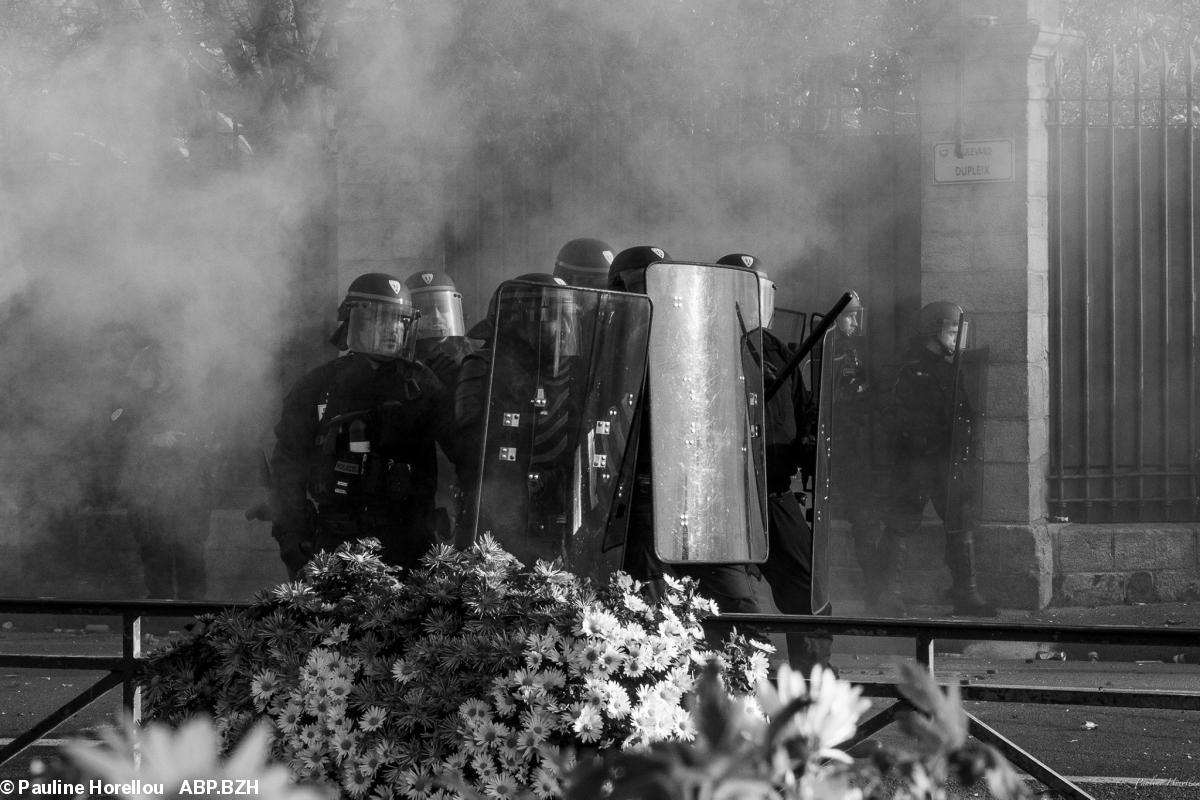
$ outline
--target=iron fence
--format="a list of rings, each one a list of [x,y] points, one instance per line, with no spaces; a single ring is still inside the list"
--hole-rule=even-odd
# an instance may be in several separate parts
[[[1050,515],[1085,522],[1164,522],[1200,520],[1200,408],[1197,404],[1197,213],[1195,184],[1197,103],[1194,65],[1190,47],[1175,57],[1160,51],[1151,62],[1139,48],[1097,54],[1084,50],[1059,64],[1049,104],[1051,448],[1049,495]]]

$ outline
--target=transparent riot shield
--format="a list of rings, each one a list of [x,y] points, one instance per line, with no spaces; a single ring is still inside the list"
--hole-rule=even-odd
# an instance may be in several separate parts
[[[796,348],[804,339],[808,332],[808,324],[809,316],[806,312],[778,307],[774,311],[774,318],[770,327],[771,332],[775,334],[777,338],[791,348]]]
[[[483,451],[473,529],[476,537],[488,532],[523,562],[562,557],[567,568],[583,576],[602,578],[616,564],[618,553],[606,560],[602,552],[604,536],[626,457],[631,458],[632,417],[644,384],[650,315],[649,299],[640,295],[511,281],[500,286],[488,392]]]
[[[813,357],[820,370],[816,379],[817,427],[815,434],[815,452],[809,500],[813,546],[812,566],[812,607],[816,613],[829,604],[829,554],[832,522],[831,511],[832,494],[835,486],[833,471],[835,447],[839,445],[835,424],[835,398],[832,392],[821,391],[821,387],[832,387],[833,359],[822,358],[822,353],[831,346],[836,330],[827,331]]]
[[[666,563],[760,563],[766,559],[767,547],[763,376],[753,354],[763,352],[758,320],[758,276],[746,270],[712,265],[658,262],[647,268],[646,287],[655,309],[649,348],[649,390],[655,551]]]
[[[952,535],[969,531],[975,526],[981,506],[983,488],[982,472],[985,439],[987,374],[990,357],[990,348],[975,344],[969,321],[964,317],[960,323],[956,353],[953,360],[954,372],[953,390],[949,412],[951,431],[945,488],[946,531]]]
[[[846,545],[859,556],[858,561],[865,566],[872,561],[879,536],[882,500],[873,471],[872,440],[875,433],[872,397],[867,379],[865,337],[847,333],[846,328],[835,324],[826,333],[820,346],[814,352],[818,406],[817,454],[813,496],[814,559],[824,558],[825,571],[813,574],[829,575],[828,568],[835,544]],[[814,608],[831,601],[828,581],[822,586],[814,585]],[[817,595],[819,588],[827,592],[822,598]],[[874,575],[868,575],[866,580],[878,580]]]

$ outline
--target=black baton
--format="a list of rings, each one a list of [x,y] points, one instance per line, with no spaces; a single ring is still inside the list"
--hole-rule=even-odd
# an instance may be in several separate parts
[[[783,384],[798,367],[804,358],[824,336],[830,326],[834,324],[838,317],[853,298],[853,294],[847,291],[821,320],[799,347],[797,351],[785,365],[770,385],[765,388],[765,402],[769,402]]]

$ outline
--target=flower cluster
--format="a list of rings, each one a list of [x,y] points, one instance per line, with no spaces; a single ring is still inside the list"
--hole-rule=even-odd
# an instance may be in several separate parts
[[[694,583],[668,579],[664,603],[650,606],[642,597],[639,583],[620,573],[593,599],[583,598],[570,618],[524,636],[521,665],[496,679],[484,699],[472,699],[459,707],[461,742],[448,761],[448,771],[467,784],[483,786],[486,796],[510,797],[514,787],[530,786],[538,798],[560,795],[560,769],[571,766],[574,745],[596,750],[642,748],[656,741],[686,741],[694,738],[693,720],[683,704],[705,662],[718,655],[704,650],[699,619],[715,611],[711,601],[696,595]],[[736,641],[726,655],[726,679],[734,692],[750,693],[766,675],[768,646]],[[552,586],[570,583],[570,576],[541,564],[538,576]]]
[[[417,570],[404,574],[380,563],[374,543],[355,543],[315,558],[298,581],[261,594],[249,609],[200,619],[186,638],[151,656],[145,677],[147,717],[179,724],[198,713],[211,713],[227,747],[232,747],[260,719],[272,723],[274,755],[303,780],[338,787],[343,797],[424,799],[476,793],[503,799],[530,791],[545,798],[555,794],[577,748],[641,747],[657,741],[689,739],[694,731],[682,700],[712,656],[719,656],[728,689],[751,694],[768,667],[764,648],[732,635],[718,655],[705,650],[700,621],[716,609],[689,580],[669,582],[661,602],[647,603],[637,582],[620,573],[600,588],[544,562],[526,569],[489,538],[467,552],[443,546],[431,550]]]
[[[563,800],[590,800],[601,785],[610,800],[716,798],[744,800],[860,800],[889,797],[895,800],[944,800],[946,782],[951,775],[966,789],[985,784],[991,796],[1003,800],[1021,800],[1030,794],[1013,768],[990,745],[967,741],[965,716],[954,684],[944,693],[920,665],[903,664],[898,689],[916,710],[901,717],[904,728],[916,746],[916,754],[896,749],[879,750],[872,757],[855,759],[842,748],[854,735],[859,718],[870,706],[859,688],[841,680],[832,671],[817,665],[807,677],[781,665],[775,685],[763,680],[755,697],[728,695],[716,669],[709,667],[696,683],[693,716],[697,737],[689,743],[657,742],[640,751],[614,751],[580,764],[563,781]]]

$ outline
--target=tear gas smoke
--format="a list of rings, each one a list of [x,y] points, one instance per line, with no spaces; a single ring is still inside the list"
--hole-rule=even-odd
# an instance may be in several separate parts
[[[518,273],[550,268],[559,245],[576,236],[602,236],[618,249],[635,244],[663,244],[677,257],[706,261],[735,250],[762,256],[786,306],[813,288],[793,268],[809,254],[833,247],[835,228],[823,213],[831,187],[817,183],[796,187],[806,165],[788,135],[806,112],[797,87],[816,85],[804,71],[825,57],[879,38],[883,15],[858,13],[874,3],[732,4],[706,0],[621,0],[585,3],[497,0],[486,2],[325,4],[339,69],[326,79],[338,113],[315,124],[270,116],[272,148],[238,136],[237,113],[199,92],[190,72],[198,68],[167,47],[162,28],[139,18],[97,32],[57,58],[35,61],[17,36],[0,43],[0,259],[0,372],[5,382],[0,501],[8,511],[55,513],[93,504],[106,466],[94,457],[133,353],[157,343],[175,372],[181,412],[199,428],[267,447],[280,396],[280,352],[303,337],[302,362],[330,357],[321,334],[338,301],[331,285],[311,286],[313,226],[337,226],[339,279],[370,269],[395,270],[398,257],[442,257],[460,280],[457,255],[478,248],[465,310],[478,319],[495,284]],[[346,208],[374,208],[395,230],[381,247],[363,247]],[[319,218],[332,188],[321,152],[336,127],[339,219]],[[521,230],[499,250],[480,240],[512,220],[519,203]],[[822,287],[834,299],[844,287]]]

